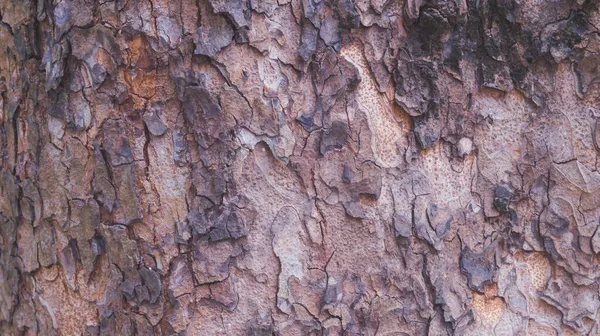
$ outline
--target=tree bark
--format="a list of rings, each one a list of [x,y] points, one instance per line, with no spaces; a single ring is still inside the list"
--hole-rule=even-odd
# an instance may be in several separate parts
[[[600,146],[600,89],[598,78],[600,55],[600,15],[597,0],[84,0],[0,0],[0,335],[598,335],[600,259],[600,174],[597,168]]]

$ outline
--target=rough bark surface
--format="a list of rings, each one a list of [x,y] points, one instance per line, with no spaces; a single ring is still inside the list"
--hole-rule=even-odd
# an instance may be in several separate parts
[[[599,335],[600,223],[600,174],[597,168],[600,148],[600,13],[595,0],[0,0],[0,335]]]

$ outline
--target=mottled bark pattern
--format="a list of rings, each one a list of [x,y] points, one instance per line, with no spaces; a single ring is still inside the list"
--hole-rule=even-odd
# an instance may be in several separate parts
[[[600,235],[600,175],[597,166],[600,149],[600,12],[596,0],[0,0],[0,335],[599,335]]]

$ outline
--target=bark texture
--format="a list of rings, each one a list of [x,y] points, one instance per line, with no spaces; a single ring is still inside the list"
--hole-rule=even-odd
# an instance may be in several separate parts
[[[600,17],[597,0],[0,0],[0,335],[599,335],[600,221],[600,88],[598,77],[600,54]]]

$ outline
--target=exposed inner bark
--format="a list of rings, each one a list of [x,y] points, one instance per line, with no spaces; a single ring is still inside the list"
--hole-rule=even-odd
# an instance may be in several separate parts
[[[600,299],[600,176],[597,165],[600,149],[600,12],[597,0],[0,0],[0,335],[598,335]]]

